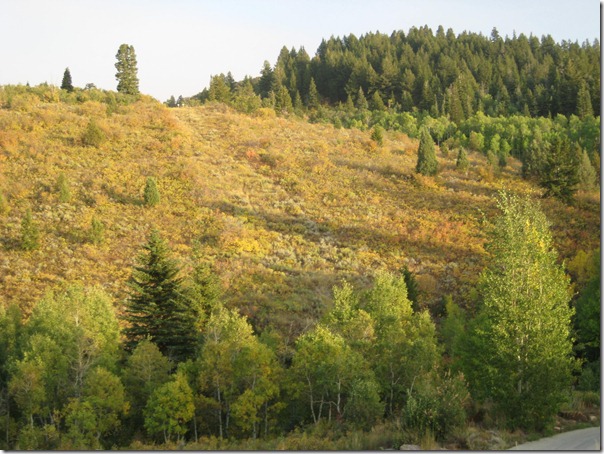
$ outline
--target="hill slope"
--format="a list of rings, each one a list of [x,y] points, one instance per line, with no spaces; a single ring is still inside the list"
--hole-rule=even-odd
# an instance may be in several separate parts
[[[400,133],[387,132],[383,146],[375,145],[368,132],[275,117],[273,111],[263,109],[254,117],[239,114],[217,103],[195,108],[169,109],[149,99],[112,107],[101,101],[66,103],[23,95],[0,113],[0,189],[7,200],[8,210],[0,216],[0,294],[4,304],[15,301],[27,312],[43,293],[60,282],[77,280],[104,286],[122,304],[133,261],[152,227],[157,227],[168,240],[176,256],[186,269],[198,261],[213,263],[226,289],[225,299],[249,315],[257,328],[272,324],[285,334],[295,335],[315,320],[330,302],[332,286],[344,279],[363,285],[377,269],[398,270],[405,265],[416,274],[423,296],[422,304],[434,307],[443,295],[451,292],[461,304],[472,304],[473,285],[484,264],[485,221],[494,211],[493,193],[502,188],[538,196],[540,191],[520,177],[519,164],[514,161],[500,173],[488,172],[483,155],[470,154],[471,168],[466,175],[455,170],[455,155],[439,156],[440,174],[433,179],[415,175],[417,142]],[[568,207],[555,200],[543,200],[543,208],[552,222],[557,247],[563,257],[572,257],[578,249],[591,249],[599,246],[600,210],[595,194],[580,196],[576,206]],[[29,207],[41,232],[41,246],[29,252],[19,249],[21,220]],[[151,209],[141,203],[146,176],[157,177],[161,203]],[[82,140],[91,118],[98,124],[107,139],[97,147],[85,146]],[[104,242],[97,246],[90,241],[90,227],[93,216],[105,224]],[[60,202],[56,181],[63,172],[72,191],[69,202]]]

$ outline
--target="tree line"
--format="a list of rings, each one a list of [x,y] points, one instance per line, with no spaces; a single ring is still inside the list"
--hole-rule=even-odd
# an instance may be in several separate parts
[[[259,78],[247,78],[237,83],[230,74],[213,76],[209,88],[195,96],[200,99],[221,97],[251,81],[255,93],[263,99],[273,97],[276,101],[295,106],[298,102],[310,109],[318,100],[332,106],[349,102],[368,103],[371,109],[393,108],[401,112],[418,111],[428,113],[433,117],[446,116],[458,124],[478,112],[491,116],[522,114],[528,116],[554,117],[558,114],[583,117],[600,112],[600,45],[598,40],[581,44],[565,41],[557,44],[550,35],[540,38],[522,35],[502,38],[495,28],[490,37],[465,31],[458,35],[440,26],[435,34],[428,26],[412,27],[408,32],[396,31],[389,36],[378,32],[365,34],[358,38],[353,34],[323,40],[312,59],[304,48],[281,49],[274,66],[265,61]]]
[[[40,300],[26,320],[15,305],[0,310],[0,446],[6,449],[87,449],[132,446],[133,439],[150,443],[185,443],[212,436],[221,439],[265,439],[293,431],[297,427],[322,425],[367,430],[383,421],[396,420],[417,438],[429,433],[440,440],[467,423],[471,401],[485,406],[495,420],[508,427],[541,430],[548,427],[569,393],[583,360],[589,365],[581,387],[597,386],[599,331],[592,326],[599,309],[599,267],[576,306],[577,316],[574,320],[569,279],[557,261],[547,220],[535,202],[502,192],[498,200],[501,215],[490,225],[489,264],[479,278],[480,301],[475,314],[467,314],[450,299],[445,304],[445,317],[436,324],[428,311],[415,308],[416,286],[412,273],[377,272],[369,289],[357,289],[344,281],[333,289],[333,305],[297,339],[288,341],[270,327],[255,333],[251,321],[225,303],[217,274],[205,263],[186,273],[172,257],[168,243],[154,229],[136,259],[129,282],[130,292],[121,309],[103,289],[74,284],[55,289]],[[579,333],[580,342],[573,347],[572,332]]]
[[[592,43],[555,42],[550,36],[537,37],[524,35],[502,38],[495,28],[490,37],[466,32],[456,35],[440,26],[435,35],[429,27],[411,28],[407,34],[400,30],[391,34],[369,33],[358,38],[353,35],[323,40],[312,59],[303,48],[282,49],[274,66],[265,60],[260,77],[247,77],[237,83],[230,73],[212,76],[209,87],[191,98],[170,99],[167,104],[172,107],[215,101],[230,104],[241,112],[251,113],[267,107],[285,115],[299,115],[317,122],[332,122],[336,127],[377,128],[400,131],[417,138],[425,126],[434,140],[445,152],[452,150],[478,151],[503,167],[510,156],[523,161],[523,177],[534,179],[546,189],[545,193],[570,201],[576,188],[592,190],[599,181],[600,157],[600,43],[596,40]],[[551,171],[558,167],[570,169],[552,179]]]

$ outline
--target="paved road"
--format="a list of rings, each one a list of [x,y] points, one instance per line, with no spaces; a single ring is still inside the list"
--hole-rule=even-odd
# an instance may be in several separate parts
[[[530,442],[511,448],[511,450],[520,450],[524,451],[537,450],[553,451],[558,450],[568,450],[572,451],[589,450],[601,451],[600,432],[600,427],[593,427],[591,428],[576,430],[555,435],[556,436],[541,439],[536,441]]]

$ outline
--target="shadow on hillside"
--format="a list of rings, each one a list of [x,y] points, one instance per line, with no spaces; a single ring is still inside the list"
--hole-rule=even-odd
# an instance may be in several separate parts
[[[114,189],[106,185],[103,185],[103,190],[105,190],[108,196],[116,202],[116,203],[124,205],[143,206],[144,204],[143,200],[139,197],[136,197],[118,192]]]
[[[355,171],[365,171],[379,174],[380,175],[385,178],[393,178],[402,179],[406,181],[414,181],[413,176],[408,172],[404,172],[391,165],[380,166],[373,164],[367,164],[347,161],[347,160],[340,159],[333,162],[337,165],[341,165]]]
[[[300,235],[306,240],[321,246],[321,240],[327,240],[330,245],[342,248],[356,249],[363,247],[368,247],[379,254],[387,254],[401,250],[414,255],[421,255],[426,259],[436,262],[443,261],[454,261],[459,258],[474,254],[468,245],[454,241],[444,243],[413,239],[406,235],[369,227],[365,225],[337,225],[330,221],[318,221],[302,215],[297,216],[271,213],[239,206],[226,202],[222,202],[209,207],[230,215],[244,217],[251,220],[253,224],[281,234],[293,234]],[[337,264],[332,258],[331,263]],[[450,210],[455,213],[454,208]]]
[[[21,246],[21,240],[17,238],[7,237],[0,237],[0,243],[1,249],[3,249],[7,251],[21,251],[23,250]]]

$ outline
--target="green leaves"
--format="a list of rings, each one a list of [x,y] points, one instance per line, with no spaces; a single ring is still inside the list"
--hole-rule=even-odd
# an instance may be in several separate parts
[[[571,316],[569,279],[558,264],[546,218],[533,201],[502,193],[498,203],[503,214],[496,220],[488,248],[492,258],[490,263],[481,276],[480,282],[483,304],[477,317],[471,324],[470,335],[465,347],[465,370],[476,397],[493,400],[500,412],[505,415],[510,426],[541,429],[549,423],[559,407],[570,384],[571,372],[574,366],[570,336],[570,322]]]
[[[245,318],[237,313],[218,306],[211,315],[206,326],[205,342],[201,353],[199,382],[201,390],[207,394],[207,404],[214,408],[221,436],[227,435],[229,428],[229,419],[228,415],[232,412],[235,423],[249,435],[257,437],[261,415],[267,417],[268,405],[278,394],[280,370],[273,352],[253,335],[252,328]]]
[[[116,57],[117,61],[115,65],[117,72],[115,76],[118,81],[117,90],[118,92],[132,95],[139,95],[139,82],[137,74],[137,63],[135,51],[133,45],[122,44],[119,48]]]
[[[421,131],[420,136],[420,141],[418,151],[418,158],[416,168],[416,172],[426,176],[433,176],[437,174],[438,170],[438,164],[436,156],[434,143],[428,129],[424,127]]]
[[[32,215],[31,210],[28,209],[21,223],[21,248],[26,251],[30,251],[34,250],[38,248],[40,244],[40,234],[39,229],[36,223],[33,219]]]
[[[155,390],[151,396],[144,411],[145,417],[145,427],[150,434],[155,435],[163,434],[163,438],[166,443],[171,440],[173,435],[176,435],[179,440],[187,431],[187,424],[193,417],[194,413],[193,394],[185,375],[181,373],[177,373],[172,381],[166,383]]]
[[[152,207],[156,205],[160,202],[160,195],[156,179],[153,177],[147,177],[144,192],[144,202],[146,206]]]

